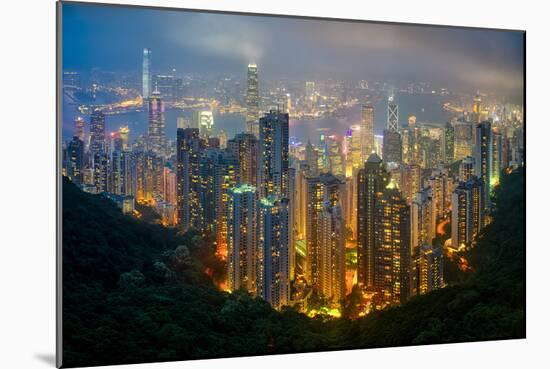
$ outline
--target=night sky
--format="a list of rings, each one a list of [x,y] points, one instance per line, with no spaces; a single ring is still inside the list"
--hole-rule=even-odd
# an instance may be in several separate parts
[[[147,46],[153,50],[153,71],[166,71],[173,68],[182,73],[209,73],[215,75],[231,73],[243,74],[248,62],[258,62],[261,75],[266,78],[297,78],[301,79],[332,78],[379,80],[396,83],[427,81],[451,88],[481,90],[518,97],[523,91],[523,36],[521,32],[350,22],[225,14],[220,14],[75,4],[63,4],[63,70],[88,71],[93,68],[114,71],[137,72],[141,71],[142,49]]]

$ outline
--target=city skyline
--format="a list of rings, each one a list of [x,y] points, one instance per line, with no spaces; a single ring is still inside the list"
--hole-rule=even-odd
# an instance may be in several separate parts
[[[477,272],[479,244],[494,242],[488,235],[503,226],[503,187],[520,177],[525,167],[525,108],[519,96],[523,91],[523,34],[517,32],[440,27],[436,36],[422,26],[287,18],[249,16],[114,7],[108,16],[111,27],[138,27],[126,45],[117,46],[117,31],[101,26],[104,8],[66,4],[63,18],[70,30],[78,20],[78,33],[65,32],[62,78],[62,173],[73,196],[103,201],[97,208],[110,210],[122,217],[113,226],[129,221],[146,237],[166,232],[166,238],[149,240],[146,248],[161,248],[160,256],[146,253],[136,269],[122,271],[114,288],[125,293],[198,282],[197,292],[217,294],[228,301],[215,310],[249,319],[250,310],[235,309],[234,301],[250,301],[263,307],[262,314],[279,314],[311,324],[352,324],[344,330],[352,333],[354,323],[413,307],[419,301],[432,301],[424,312],[446,300],[431,300],[469,285],[468,276]],[[106,247],[100,238],[87,239],[90,227],[72,230],[96,248]],[[98,53],[114,63],[98,61],[94,56],[85,62],[78,58]],[[70,43],[73,36],[84,42],[86,51]],[[268,352],[280,342],[265,339]],[[129,235],[112,238],[124,244]],[[511,194],[524,191],[516,183]],[[108,42],[101,33],[114,32]],[[347,334],[341,332],[333,338],[336,342]],[[500,255],[485,257],[498,263]],[[88,42],[86,31],[95,36]]]
[[[243,64],[252,63],[262,64],[265,79],[275,79],[280,77],[312,79],[321,78],[383,80],[393,84],[430,81],[443,87],[453,85],[463,90],[492,89],[519,100],[523,92],[523,34],[514,31],[382,23],[308,19],[177,11],[173,10],[87,6],[67,4],[64,9],[65,27],[75,31],[64,34],[63,45],[68,50],[63,57],[64,69],[89,70],[96,68],[115,71],[136,72],[141,71],[141,64],[135,57],[142,52],[144,45],[156,45],[153,57],[157,71],[175,69],[181,72],[206,72],[212,74],[240,73]],[[130,30],[134,37],[127,37]]]

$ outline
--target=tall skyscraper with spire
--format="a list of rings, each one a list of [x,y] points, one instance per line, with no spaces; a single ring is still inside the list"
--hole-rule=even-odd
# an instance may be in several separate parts
[[[388,106],[387,124],[386,129],[390,131],[397,132],[399,127],[398,126],[398,118],[399,114],[398,110],[398,106],[395,100],[395,97],[393,89],[389,94],[388,99]]]
[[[148,48],[143,48],[142,72],[142,96],[144,100],[149,98],[152,92],[151,64],[152,58],[152,51]]]
[[[251,63],[248,65],[247,78],[246,107],[246,124],[247,132],[253,134],[257,137],[259,137],[259,130],[258,121],[260,113],[259,81],[258,80],[258,68],[255,63]]]

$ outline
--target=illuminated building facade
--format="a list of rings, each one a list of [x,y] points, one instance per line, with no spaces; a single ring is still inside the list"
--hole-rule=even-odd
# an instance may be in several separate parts
[[[325,173],[315,177],[307,177],[307,189],[306,193],[307,199],[306,226],[306,246],[307,253],[306,260],[306,280],[312,285],[315,290],[319,291],[320,286],[322,234],[321,227],[323,217],[323,213],[327,207],[334,207],[340,204],[344,189],[344,181],[329,173]]]
[[[376,305],[382,307],[390,305],[397,305],[405,303],[409,298],[411,291],[410,281],[411,277],[411,240],[410,207],[402,198],[396,183],[392,180],[383,191],[376,194],[374,214],[374,286],[377,293],[376,300]]]
[[[166,154],[165,114],[165,109],[164,104],[159,93],[156,91],[151,94],[149,99],[148,122],[148,137],[151,151],[160,156],[165,156]]]
[[[247,80],[246,105],[246,122],[247,132],[259,137],[259,132],[258,121],[260,114],[260,99],[259,92],[258,69],[257,65],[253,63],[248,65]]]
[[[177,129],[177,167],[176,171],[177,175],[177,220],[181,228],[185,231],[191,228],[201,229],[202,223],[199,196],[201,181],[199,172],[200,168],[200,156],[206,145],[203,139],[201,139],[197,128]]]
[[[490,205],[490,189],[491,167],[492,136],[491,123],[487,121],[477,124],[475,131],[475,165],[476,167],[475,172],[477,177],[483,181],[484,185],[484,204],[487,209]]]
[[[148,48],[143,48],[142,72],[142,96],[144,100],[149,98],[152,92],[151,64],[152,60],[152,51]]]
[[[398,132],[399,126],[398,122],[399,120],[399,113],[398,106],[395,100],[395,96],[392,90],[388,97],[388,108],[387,121],[386,130],[394,132]]]
[[[386,171],[385,166],[379,156],[373,153],[364,164],[364,168],[359,171],[357,177],[357,253],[358,285],[366,289],[374,289],[374,251],[375,247],[374,224],[375,206],[377,194],[382,192],[389,182],[390,174]]]
[[[401,174],[399,183],[403,197],[408,203],[412,202],[416,195],[420,190],[422,186],[422,169],[419,165],[415,164],[408,165],[402,165],[400,168]]]
[[[228,282],[228,286],[230,290],[234,291],[242,288],[253,294],[256,294],[256,273],[258,237],[257,227],[258,219],[258,206],[257,191],[255,187],[246,184],[229,189],[228,206],[227,235],[228,243],[227,268]]]
[[[323,208],[319,215],[319,222],[318,229],[319,235],[318,239],[319,243],[318,252],[318,292],[326,298],[334,302],[339,302],[345,298],[345,223],[343,217],[342,207],[339,202],[332,202],[328,201],[321,207]]]
[[[361,162],[359,165],[361,166],[363,162],[367,160],[371,153],[375,152],[374,141],[374,107],[371,105],[363,105],[361,108],[360,142],[361,148],[360,150]]]
[[[443,151],[443,159],[445,164],[452,164],[455,160],[454,148],[455,140],[455,131],[454,126],[447,122],[444,129],[442,149]]]
[[[105,116],[103,112],[99,109],[95,109],[91,114],[90,123],[90,153],[93,159],[96,153],[100,153],[106,151],[105,128]]]
[[[199,129],[199,133],[202,138],[207,139],[213,134],[214,122],[214,117],[212,111],[206,110],[199,110],[194,112],[194,127]]]
[[[429,245],[423,245],[419,247],[419,252],[416,261],[416,266],[418,286],[418,294],[425,294],[436,289],[442,288],[444,287],[443,272],[443,256],[442,249],[443,248]]]
[[[84,155],[84,143],[79,137],[75,135],[71,141],[69,142],[65,151],[65,174],[73,181],[77,183],[83,183]]]
[[[454,144],[454,161],[462,160],[464,157],[472,155],[472,148],[474,140],[473,128],[472,123],[460,120],[453,123],[455,137]]]
[[[259,201],[259,222],[258,226],[259,234],[259,241],[257,260],[257,294],[270,304],[274,308],[279,310],[284,306],[289,304],[290,298],[290,252],[289,215],[289,201],[286,199],[279,200],[276,196],[269,196]]]
[[[289,198],[289,118],[287,113],[282,113],[276,110],[272,110],[260,119],[259,157],[258,180],[259,193],[262,198],[271,195],[275,195],[285,198]]]
[[[452,247],[458,250],[463,248],[468,245],[485,225],[485,213],[484,196],[483,192],[485,187],[482,180],[474,176],[466,182],[461,182],[453,192],[452,203]]]
[[[76,137],[83,142],[85,141],[85,120],[81,117],[80,116],[75,118],[74,125],[74,136]]]
[[[249,184],[255,186],[257,185],[258,168],[259,142],[255,135],[249,133],[242,133],[238,134],[227,142],[227,149],[238,159],[239,165],[238,182],[241,184]]]
[[[463,158],[460,164],[459,171],[459,180],[463,182],[466,182],[474,176],[475,176],[475,159],[470,156]]]
[[[432,200],[432,189],[428,187],[416,193],[415,197],[411,204],[411,244],[413,255],[417,255],[420,246],[432,244],[432,240],[434,239],[436,230],[436,216]]]

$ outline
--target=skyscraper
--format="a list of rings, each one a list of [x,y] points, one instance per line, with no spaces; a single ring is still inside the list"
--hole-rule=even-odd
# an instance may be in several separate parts
[[[308,140],[305,151],[306,151],[305,156],[306,162],[308,166],[307,170],[309,175],[312,176],[318,176],[319,174],[319,157],[318,152],[315,146]]]
[[[259,193],[262,198],[271,195],[277,195],[283,198],[289,198],[289,118],[287,113],[282,113],[276,110],[272,110],[260,119],[259,152],[258,185]]]
[[[473,120],[472,118],[473,123],[480,123],[481,121],[482,108],[480,95],[478,90],[474,98],[473,107]]]
[[[388,112],[386,129],[389,131],[397,132],[399,128],[398,121],[398,116],[399,116],[397,103],[395,101],[395,96],[393,91],[392,90],[389,94],[388,99]]]
[[[106,151],[105,132],[105,116],[100,109],[96,109],[91,113],[90,124],[90,153],[93,159],[96,153],[100,153]]]
[[[360,141],[361,145],[361,164],[367,160],[371,153],[373,153],[375,149],[374,144],[374,107],[371,105],[363,105],[361,109]]]
[[[319,215],[319,223],[318,227],[319,237],[318,258],[319,262],[318,269],[318,290],[321,295],[330,300],[336,303],[344,299],[346,290],[345,281],[345,226],[342,209],[339,200],[337,202],[333,201],[328,201],[322,205],[322,209]]]
[[[245,184],[229,189],[227,230],[228,232],[228,250],[227,265],[229,289],[233,291],[243,288],[251,293],[256,294],[256,274],[258,235],[257,231],[258,207],[257,192],[255,187]]]
[[[193,119],[194,119],[193,126],[194,127],[199,129],[200,136],[205,139],[213,135],[214,121],[214,117],[212,111],[206,110],[198,110],[194,112]]]
[[[443,150],[443,159],[446,164],[452,164],[455,159],[454,151],[455,137],[455,132],[454,128],[450,123],[446,123],[444,130],[442,150]]]
[[[418,289],[417,294],[425,294],[436,289],[444,287],[443,272],[443,258],[442,249],[443,248],[429,245],[422,245],[419,250],[418,256],[416,258],[416,265]]]
[[[484,185],[484,199],[483,199],[486,210],[490,205],[490,189],[491,167],[492,134],[491,127],[491,122],[486,121],[476,125],[475,132],[475,167],[476,165],[475,173],[477,177],[483,181]]]
[[[403,200],[395,182],[392,180],[383,191],[376,194],[374,214],[374,286],[377,293],[376,300],[377,306],[383,307],[389,305],[403,304],[409,298],[411,290],[410,280],[411,274],[410,209],[405,200]]]
[[[148,126],[148,136],[151,150],[157,155],[162,156],[166,156],[166,142],[165,127],[164,104],[158,92],[154,90],[149,99]]]
[[[322,264],[322,247],[328,248],[332,247],[330,242],[323,243],[323,229],[330,233],[331,228],[335,227],[336,223],[331,223],[332,214],[324,213],[328,207],[332,213],[332,208],[340,206],[345,184],[342,180],[327,172],[316,177],[308,177],[307,182],[306,199],[307,203],[306,222],[306,248],[307,252],[306,259],[306,278],[316,291],[320,292],[321,284],[320,278],[322,272],[328,273],[327,269]],[[328,222],[323,226],[323,218]],[[335,211],[341,213],[340,209]]]
[[[358,284],[362,287],[368,289],[373,289],[374,285],[374,219],[376,195],[382,192],[388,183],[390,177],[382,161],[378,155],[373,153],[364,164],[364,168],[358,172],[357,181],[357,230]]]
[[[239,163],[238,182],[241,184],[249,184],[253,186],[257,186],[257,178],[259,169],[258,166],[259,144],[258,139],[252,133],[242,133],[236,135],[234,138],[229,140],[227,144],[228,150],[238,159]]]
[[[459,171],[459,180],[463,182],[466,182],[475,175],[475,160],[473,157],[469,156],[463,159],[460,164]]]
[[[500,174],[504,166],[503,163],[503,135],[499,132],[493,128],[492,136],[491,157],[491,166],[490,173],[491,171],[490,182],[490,187],[492,188],[500,182]]]
[[[246,117],[246,122],[247,132],[253,134],[257,137],[259,137],[259,132],[258,121],[260,113],[259,81],[258,80],[258,69],[256,64],[252,63],[248,65],[247,80],[246,106],[247,110]]]
[[[384,130],[383,143],[383,158],[386,163],[392,163],[401,164],[402,160],[402,142],[400,133],[396,131],[388,129]]]
[[[130,131],[128,126],[127,125],[125,126],[121,126],[118,131],[118,133],[122,143],[122,149],[124,150],[128,150],[130,149],[129,142],[129,133]]]
[[[337,136],[333,135],[325,136],[325,153],[327,160],[328,172],[333,174],[342,178],[345,176],[345,169],[344,165],[345,159],[342,150],[342,144]]]
[[[142,72],[142,96],[144,101],[149,98],[152,92],[151,66],[152,56],[152,51],[148,48],[143,48]]]
[[[411,248],[413,252],[413,255],[418,255],[419,249],[422,245],[431,244],[436,232],[436,216],[432,200],[432,190],[429,186],[416,193],[411,205]]]
[[[362,153],[363,151],[363,147],[361,126],[357,125],[352,125],[348,131],[345,138],[345,177],[351,177],[361,168],[363,164],[366,159],[363,159]]]
[[[190,228],[201,229],[202,223],[201,217],[202,213],[200,207],[199,194],[201,183],[199,169],[200,171],[200,156],[206,145],[199,135],[199,130],[195,128],[180,129],[177,130],[177,155],[177,217],[178,223],[183,230],[187,230]]]
[[[109,188],[109,184],[110,162],[108,155],[104,152],[95,152],[93,159],[94,170],[93,173],[93,179],[96,192],[97,193],[107,192]]]
[[[485,222],[484,189],[484,184],[482,180],[474,176],[466,182],[461,182],[453,192],[452,201],[452,246],[456,249],[461,249],[470,243],[483,227]]]
[[[289,203],[287,199],[280,200],[275,196],[270,195],[266,198],[261,199],[259,203],[259,243],[257,259],[257,293],[275,309],[280,309],[289,303],[290,299],[290,248],[289,219]]]
[[[415,198],[417,193],[421,190],[422,184],[422,169],[419,165],[415,164],[408,165],[402,165],[400,168],[401,174],[399,183],[400,183],[401,192],[404,199],[410,204]]]
[[[472,156],[472,148],[474,139],[473,130],[473,125],[469,122],[459,120],[459,121],[454,122],[453,126],[455,131],[454,150],[454,160],[457,161],[462,159],[467,156]]]
[[[79,137],[75,135],[68,145],[66,149],[65,170],[66,174],[73,182],[78,183],[83,183],[84,156],[84,143]]]

